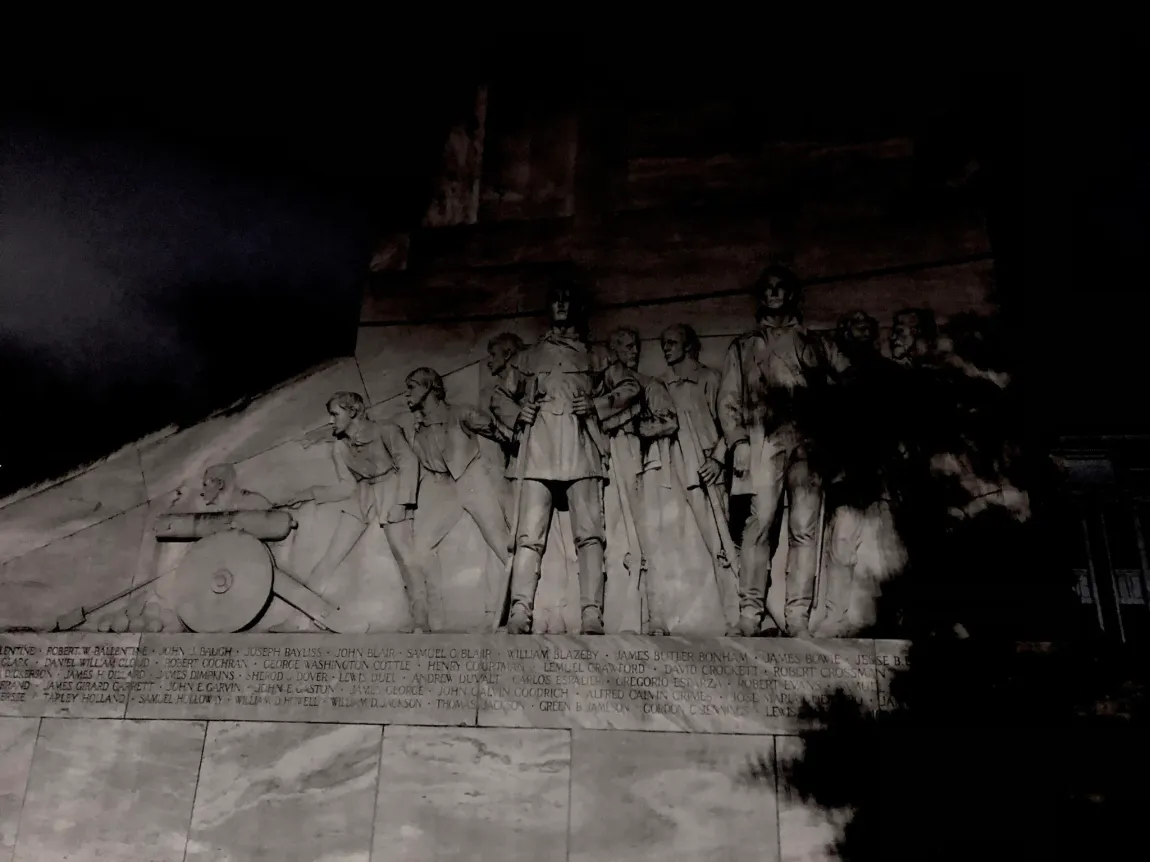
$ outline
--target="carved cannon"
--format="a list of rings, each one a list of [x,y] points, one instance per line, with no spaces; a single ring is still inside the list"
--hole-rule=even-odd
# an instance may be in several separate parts
[[[193,632],[228,633],[244,631],[256,623],[277,596],[306,615],[319,626],[333,632],[350,633],[367,627],[349,623],[339,607],[324,599],[298,579],[278,566],[265,542],[284,540],[297,525],[290,513],[281,510],[167,514],[156,520],[155,534],[158,541],[194,541],[175,573],[175,613],[183,624]],[[82,624],[88,614],[152,583],[155,577],[93,607],[79,609],[57,620],[57,631],[69,630]]]

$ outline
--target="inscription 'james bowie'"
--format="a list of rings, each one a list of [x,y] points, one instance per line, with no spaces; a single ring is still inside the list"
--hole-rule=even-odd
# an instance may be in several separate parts
[[[794,640],[755,643],[747,641],[690,643],[666,644],[667,638],[610,637],[596,639],[593,646],[562,643],[563,638],[549,638],[546,646],[495,650],[481,684],[478,723],[520,726],[646,727],[651,729],[718,730],[729,732],[767,732],[795,726],[812,711],[827,706],[840,690],[873,710],[876,693],[875,657],[869,642],[836,641],[811,644],[807,650]]]
[[[443,643],[432,646],[416,645],[410,637],[388,636],[384,640],[337,636],[221,636],[209,643],[204,636],[189,636],[189,643],[145,643],[141,660],[145,670],[128,713],[166,714],[187,710],[239,717],[259,716],[289,721],[320,714],[339,720],[389,720],[393,714],[417,713],[433,722],[437,718],[452,724],[474,716],[476,691],[485,650],[460,643]]]

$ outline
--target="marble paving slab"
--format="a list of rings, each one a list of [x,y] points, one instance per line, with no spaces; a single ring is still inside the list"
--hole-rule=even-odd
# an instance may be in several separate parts
[[[570,770],[570,748],[568,731],[523,729],[421,728],[385,727],[373,859],[404,862],[492,859],[501,862],[561,862],[566,861]]]
[[[39,719],[0,718],[0,862],[10,862],[14,850],[20,816],[23,806],[27,781],[39,726]]]
[[[0,508],[0,562],[14,559],[128,510],[145,502],[147,498],[138,452],[132,447],[85,472],[25,497]]]
[[[0,716],[60,716],[96,718],[111,718],[124,716],[133,679],[140,635],[71,632],[54,634],[16,633],[0,634]]]
[[[72,862],[183,862],[198,769],[206,726],[199,722],[43,719],[27,786],[14,862],[44,862],[51,859]]]
[[[779,836],[782,862],[834,862],[840,858],[836,848],[852,815],[850,809],[826,807],[814,798],[803,799],[798,789],[790,784],[781,773],[777,779],[779,814]],[[785,772],[784,766],[802,759],[806,751],[804,742],[800,737],[775,737],[778,772]]]
[[[573,730],[570,862],[767,862],[779,859],[773,740],[767,737]]]
[[[129,718],[194,718],[220,720],[471,725],[475,723],[478,681],[487,638],[460,636],[412,635],[237,634],[142,635],[136,683],[126,712]]]
[[[282,862],[369,862],[380,752],[381,727],[355,725],[213,722],[209,725],[201,765],[185,862],[217,862],[231,860]]]
[[[873,640],[744,639],[622,636],[540,636],[491,636],[490,651],[480,685],[478,721],[479,726],[551,727],[770,734],[794,733],[819,724],[819,716],[808,711],[830,704],[839,688],[869,711],[876,709],[877,695]]]

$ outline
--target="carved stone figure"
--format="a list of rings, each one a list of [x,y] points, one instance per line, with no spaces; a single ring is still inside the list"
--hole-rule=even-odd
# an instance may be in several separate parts
[[[793,272],[781,267],[769,267],[757,283],[757,329],[734,340],[727,353],[719,390],[719,418],[727,444],[733,453],[732,494],[751,495],[750,515],[743,531],[738,634],[751,636],[760,632],[774,548],[773,526],[785,493],[789,504],[785,628],[790,635],[806,634],[814,595],[822,491],[820,481],[809,462],[804,417],[810,387],[818,384],[825,371],[825,359],[817,339],[802,325],[799,311],[801,287]]]
[[[304,581],[321,589],[374,519],[381,525],[387,538],[408,594],[414,626],[418,630],[428,630],[428,595],[421,570],[414,564],[414,513],[417,499],[418,461],[400,428],[393,423],[373,421],[367,417],[364,399],[356,392],[337,392],[328,402],[327,409],[331,417],[332,453],[337,479],[336,484],[308,487],[285,502],[293,507],[309,501],[344,503],[339,520],[324,554]],[[300,445],[310,445],[306,439]]]
[[[678,429],[670,449],[670,462],[677,486],[681,491],[696,523],[713,564],[720,597],[725,612],[738,605],[737,550],[728,528],[729,507],[725,483],[727,448],[718,420],[719,372],[699,362],[700,340],[694,329],[686,324],[674,324],[662,332],[661,345],[668,368],[662,378],[675,408]]]
[[[514,332],[502,332],[490,339],[487,345],[488,358],[486,365],[491,381],[480,385],[478,407],[491,415],[499,430],[498,439],[480,438],[480,450],[489,466],[504,479],[499,484],[500,503],[509,522],[513,519],[513,481],[517,443],[515,439],[514,429],[507,427],[500,419],[493,405],[493,399],[499,384],[506,375],[508,366],[525,347],[523,340]]]
[[[881,356],[877,321],[863,311],[853,311],[840,318],[831,349],[831,362],[838,386],[828,392],[820,438],[822,454],[819,468],[825,479],[828,517],[822,573],[824,598],[821,618],[813,627],[818,636],[855,636],[876,620],[876,601],[882,581],[899,572],[905,563],[905,553],[894,526],[885,466],[893,455],[893,437],[888,432],[889,362]]]
[[[830,367],[836,378],[842,378],[860,370],[860,366],[868,367],[882,357],[879,347],[879,329],[877,320],[863,310],[855,310],[841,316],[828,347],[828,358]]]
[[[595,410],[608,441],[610,475],[605,489],[604,510],[609,532],[615,527],[622,542],[609,535],[606,559],[609,597],[621,607],[608,607],[618,630],[666,634],[666,621],[657,590],[652,590],[652,553],[654,549],[653,521],[658,515],[653,509],[650,491],[642,487],[643,482],[658,475],[661,464],[651,442],[675,432],[674,409],[662,383],[637,371],[641,348],[640,334],[632,329],[618,329],[609,337],[610,363],[604,368],[595,399]],[[613,590],[612,582],[626,587]]]
[[[937,348],[938,334],[937,326],[933,312],[924,308],[909,308],[895,312],[889,342],[891,358],[898,364],[910,366],[918,366],[933,358]]]
[[[511,570],[511,609],[506,631],[512,634],[529,633],[540,570],[554,507],[565,498],[570,512],[579,569],[582,631],[587,634],[602,634],[605,535],[602,509],[605,443],[595,412],[590,357],[583,328],[585,313],[577,286],[567,281],[555,284],[549,298],[550,328],[534,346],[522,352],[510,364],[492,402],[499,420],[515,431],[518,441],[513,537],[515,546]]]
[[[438,594],[442,576],[438,566],[437,547],[466,513],[471,517],[485,541],[505,568],[509,558],[510,532],[495,480],[481,460],[478,439],[484,437],[499,441],[504,440],[504,432],[491,416],[474,408],[452,406],[447,403],[443,379],[432,368],[417,368],[406,377],[406,402],[415,419],[411,444],[420,466],[418,498],[415,523],[416,539],[421,565],[426,566],[435,560],[434,569],[424,568],[424,579],[430,593]],[[485,600],[487,627],[493,631],[500,625],[508,584],[489,578]]]

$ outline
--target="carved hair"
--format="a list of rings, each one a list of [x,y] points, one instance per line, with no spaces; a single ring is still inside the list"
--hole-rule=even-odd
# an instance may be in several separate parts
[[[518,353],[523,351],[526,345],[520,336],[512,332],[504,332],[496,335],[489,340],[487,347],[489,352],[494,351],[496,348],[503,347],[507,348],[508,352],[513,354]]]
[[[690,358],[698,360],[701,350],[701,342],[697,333],[692,326],[684,323],[677,323],[669,326],[662,332],[661,339],[671,332],[678,332],[681,336],[684,343],[685,352]]]
[[[879,336],[879,325],[876,319],[862,310],[856,310],[843,314],[838,321],[836,331],[836,340],[841,344],[853,341],[852,329],[854,324],[861,321],[867,324],[873,333],[872,338],[877,340]]]
[[[416,383],[425,386],[441,400],[446,400],[445,386],[442,377],[434,370],[428,367],[419,367],[410,372],[405,379],[405,384]]]
[[[570,305],[570,311],[569,318],[571,323],[583,339],[587,338],[589,308],[587,298],[587,289],[584,281],[577,271],[565,268],[552,278],[548,287],[547,298],[548,308],[561,295],[566,295]]]
[[[345,391],[341,391],[334,394],[328,401],[326,406],[329,413],[333,406],[337,406],[349,413],[354,417],[362,415],[366,409],[366,405],[362,396],[355,392]]]
[[[913,328],[918,339],[923,341],[931,350],[937,346],[938,334],[938,329],[933,310],[926,308],[905,308],[894,313],[893,324],[897,327],[901,318],[913,316],[915,321]]]
[[[237,476],[236,471],[233,465],[229,463],[221,463],[207,467],[203,475],[204,482],[210,481],[219,480],[228,486],[234,486],[237,481]]]
[[[616,347],[622,337],[627,336],[631,337],[637,345],[642,342],[638,331],[632,328],[626,327],[621,327],[616,329],[610,334],[608,343],[612,350]]]
[[[772,280],[776,280],[787,292],[792,302],[798,299],[801,289],[801,284],[796,274],[788,268],[780,265],[771,265],[764,270],[756,282],[755,289],[756,296],[760,296],[769,287]]]

